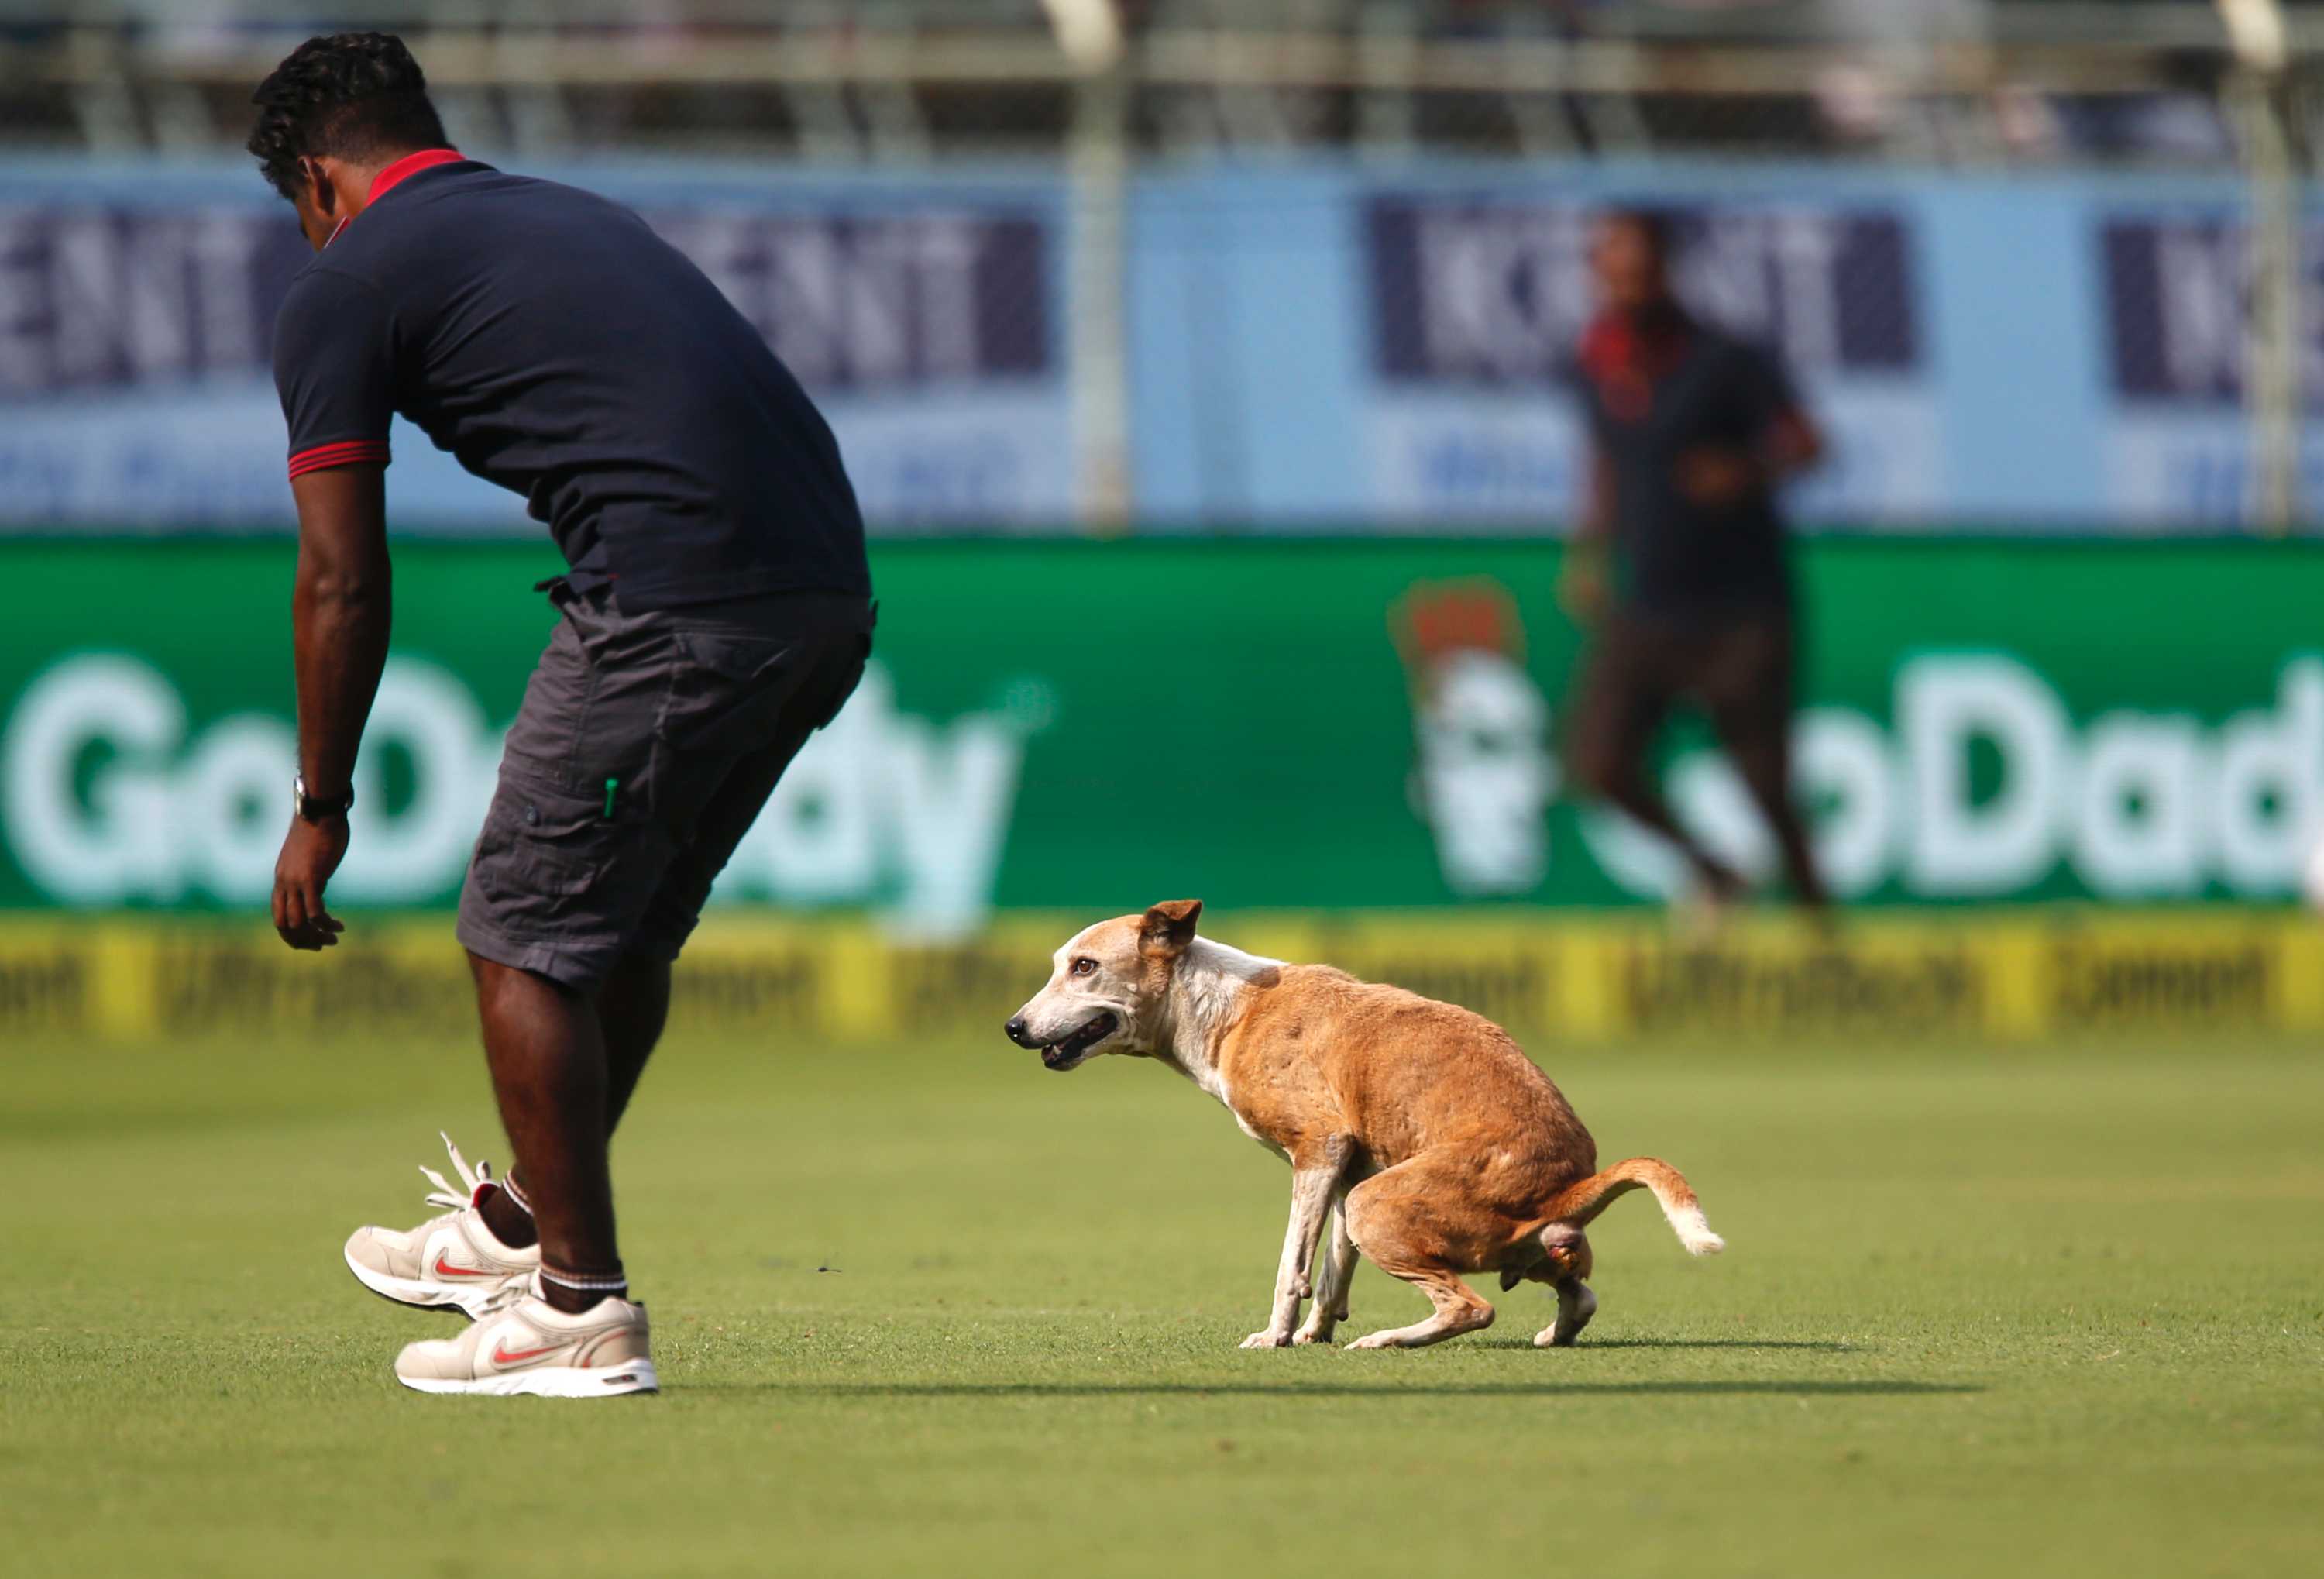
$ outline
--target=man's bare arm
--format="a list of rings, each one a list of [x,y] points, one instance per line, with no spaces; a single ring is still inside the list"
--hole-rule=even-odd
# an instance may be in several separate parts
[[[1821,429],[1807,413],[1795,406],[1784,411],[1772,424],[1761,448],[1761,459],[1772,484],[1777,485],[1818,467],[1826,453],[1826,443]]]
[[[336,799],[349,788],[356,752],[386,658],[391,622],[391,572],[385,538],[383,467],[365,465],[309,472],[291,484],[300,519],[300,552],[292,602],[300,766],[312,794]]]
[[[1602,616],[1609,599],[1609,556],[1615,515],[1615,483],[1612,463],[1603,446],[1593,439],[1589,444],[1585,481],[1572,537],[1566,549],[1565,568],[1559,585],[1560,601],[1570,616],[1584,623],[1594,623]]]
[[[310,471],[291,483],[300,518],[300,549],[293,597],[293,636],[300,767],[309,793],[324,801],[343,799],[350,790],[356,753],[385,661],[392,618],[391,576],[385,533],[383,468],[374,464]],[[278,864],[272,910],[277,930],[293,948],[329,947],[342,927],[324,908],[323,890],[345,853],[348,828],[343,817],[314,824],[294,817]]]
[[[1826,450],[1823,437],[1812,420],[1796,406],[1784,409],[1770,422],[1757,445],[1748,449],[1713,446],[1700,447],[1678,457],[1674,476],[1681,490],[1695,503],[1707,509],[1725,509],[1773,491],[1820,465]]]

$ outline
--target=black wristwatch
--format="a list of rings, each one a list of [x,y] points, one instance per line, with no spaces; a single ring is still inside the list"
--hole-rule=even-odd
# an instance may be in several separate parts
[[[343,797],[334,800],[326,800],[309,794],[302,771],[294,775],[294,806],[297,817],[312,825],[346,816],[355,804],[355,793],[351,785]]]

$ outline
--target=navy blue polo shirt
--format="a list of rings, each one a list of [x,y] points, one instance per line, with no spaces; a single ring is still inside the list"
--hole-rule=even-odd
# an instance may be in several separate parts
[[[706,275],[629,209],[577,189],[502,172],[449,150],[429,150],[383,170],[367,205],[293,281],[276,322],[273,366],[290,434],[290,476],[332,466],[387,461],[391,414],[403,414],[472,473],[524,495],[584,586],[611,583],[625,608],[651,609],[801,589],[870,594],[862,517],[831,430],[792,375]]]
[[[1679,457],[1697,448],[1757,450],[1776,424],[1799,408],[1792,383],[1775,353],[1676,310],[1642,325],[1610,313],[1594,321],[1585,332],[1569,374],[1592,436],[1612,475],[1613,553],[1618,594],[1627,605],[1651,614],[1673,615],[1783,607],[1791,599],[1782,523],[1774,497],[1763,492],[1723,508],[1707,508],[1690,500],[1676,485]]]

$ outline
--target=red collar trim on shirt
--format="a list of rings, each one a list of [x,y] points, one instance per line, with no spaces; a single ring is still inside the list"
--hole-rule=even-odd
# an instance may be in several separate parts
[[[466,157],[452,148],[438,148],[418,152],[401,158],[377,172],[368,190],[366,203],[374,202],[411,175],[424,170],[448,163],[462,162]],[[335,243],[351,222],[353,217],[343,217],[325,243],[325,248]]]
[[[1654,379],[1665,376],[1684,358],[1692,330],[1692,321],[1681,311],[1653,315],[1644,320],[1612,310],[1600,315],[1585,329],[1578,356],[1586,372],[1601,382],[1621,375]]]
[[[445,147],[421,151],[404,156],[381,170],[375,176],[367,194],[367,202],[375,202],[390,189],[417,171],[448,163],[461,162],[466,157],[455,149]]]

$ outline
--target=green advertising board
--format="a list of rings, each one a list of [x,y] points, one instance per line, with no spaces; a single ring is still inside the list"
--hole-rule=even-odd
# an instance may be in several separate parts
[[[1678,873],[1637,830],[1578,800],[1561,771],[1556,741],[1582,639],[1554,604],[1559,548],[1542,541],[1266,540],[890,542],[874,552],[882,610],[876,663],[849,710],[811,746],[738,856],[724,897],[866,910],[934,930],[967,925],[997,907],[1109,912],[1184,893],[1231,908],[1636,905],[1660,900]],[[1799,773],[1837,889],[1862,903],[2280,898],[2297,891],[2324,803],[2324,552],[2305,545],[1820,539],[1800,550],[1805,622]],[[0,542],[12,614],[0,627],[0,908],[244,908],[267,892],[292,761],[287,541]],[[364,753],[355,845],[335,891],[346,905],[436,906],[451,901],[493,775],[498,741],[555,616],[531,584],[558,568],[548,546],[412,542],[398,547],[394,655]],[[1667,782],[1683,817],[1752,865],[1766,854],[1738,786],[1697,730],[1672,739]]]

